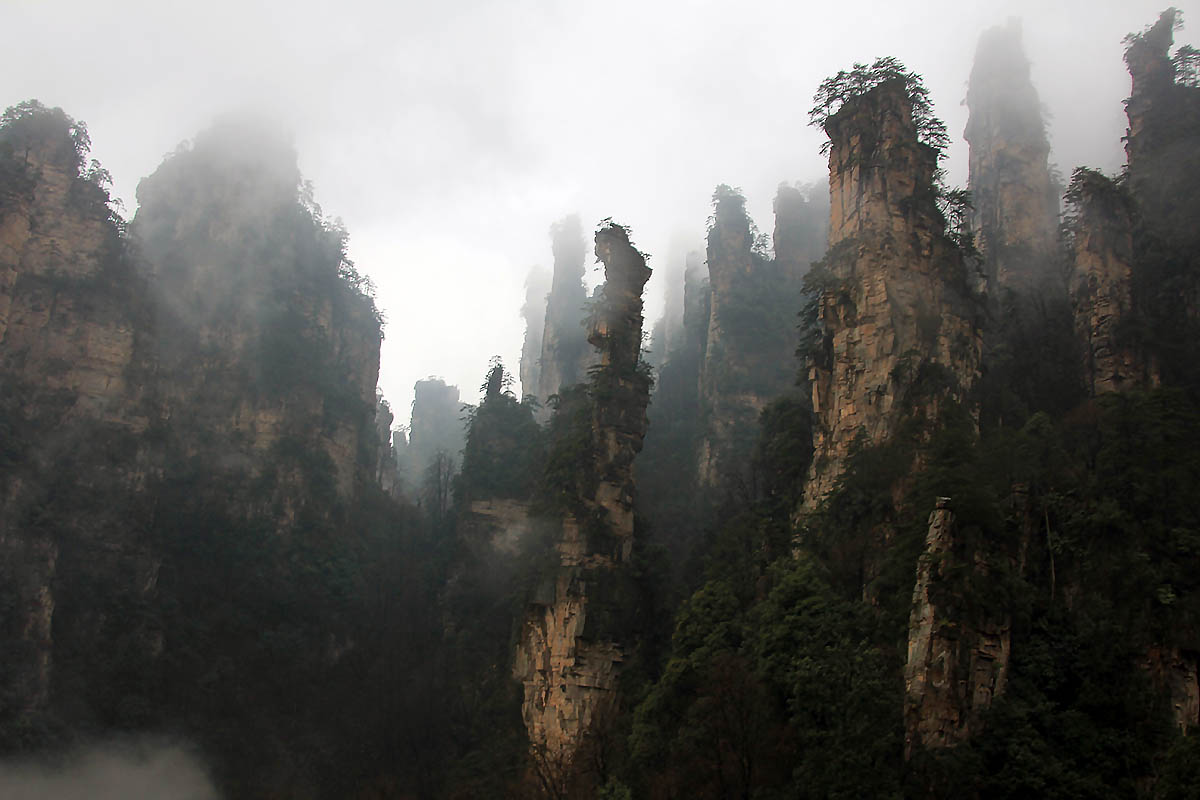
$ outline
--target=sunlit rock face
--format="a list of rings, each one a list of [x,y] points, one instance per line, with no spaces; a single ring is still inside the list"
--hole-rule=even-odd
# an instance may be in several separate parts
[[[60,110],[32,110],[0,130],[0,594],[0,636],[7,644],[0,694],[0,718],[44,708],[50,694],[56,630],[55,610],[63,598],[60,583],[85,561],[98,572],[129,553],[129,530],[140,522],[121,513],[122,503],[143,484],[148,468],[136,438],[150,423],[154,412],[143,399],[150,368],[144,357],[144,337],[151,319],[145,285],[135,272],[106,205],[107,194],[83,175],[84,146],[77,145],[80,129]],[[83,513],[69,500],[83,492],[109,497],[114,511]],[[85,472],[83,489],[67,492],[74,468]],[[134,554],[135,569],[156,570],[153,559]],[[64,535],[69,537],[70,550],[62,555]]]
[[[649,391],[648,369],[640,360],[642,328],[642,290],[651,272],[621,226],[607,224],[595,235],[596,255],[604,265],[606,281],[600,290],[588,330],[588,340],[597,350],[591,385],[591,429],[595,480],[589,496],[578,498],[578,511],[563,518],[555,546],[556,567],[547,574],[527,612],[514,661],[514,675],[524,686],[523,715],[535,757],[565,764],[574,761],[591,728],[606,718],[617,702],[617,677],[626,652],[613,621],[628,604],[628,567],[634,543],[633,462],[646,434]]]
[[[1011,619],[976,624],[966,621],[962,612],[963,598],[952,596],[943,583],[956,570],[957,562],[954,519],[949,498],[940,498],[929,518],[924,550],[920,558],[911,606],[905,674],[905,756],[910,756],[916,748],[936,749],[961,743],[980,727],[979,717],[1005,689],[1011,653]],[[987,564],[977,558],[972,569],[986,574]]]
[[[293,441],[321,452],[331,461],[338,495],[350,497],[356,481],[370,473],[376,444],[373,428],[380,330],[371,302],[347,285],[343,233],[324,224],[312,203],[297,201],[304,193],[294,151],[282,134],[259,122],[229,119],[200,135],[191,147],[176,152],[138,186],[139,209],[131,229],[151,272],[161,309],[156,357],[160,364],[162,397],[168,417],[186,416],[198,432],[192,444],[198,452],[215,439],[225,448],[231,441],[251,469],[274,448]]]
[[[990,29],[980,37],[966,97],[970,115],[964,135],[970,145],[969,187],[974,208],[972,227],[985,262],[989,289],[994,298],[1004,289],[1029,290],[1047,282],[1060,281],[1052,265],[1056,250],[1059,188],[1053,182],[1048,166],[1049,146],[1038,95],[1030,79],[1029,64],[1022,49],[1020,22],[1011,19],[1007,26]]]
[[[1133,225],[1127,196],[1110,182],[1099,177],[1082,183],[1076,203],[1073,229],[1071,293],[1077,334],[1084,345],[1084,373],[1091,395],[1157,385],[1157,372],[1152,360],[1132,344],[1120,328],[1133,317]]]
[[[547,297],[536,396],[543,406],[562,389],[586,380],[591,355],[583,326],[588,298],[583,284],[585,249],[579,217],[571,215],[554,224],[550,231],[554,261],[551,289]],[[540,415],[543,422],[549,415],[549,407],[544,407]]]
[[[890,81],[850,101],[826,122],[830,141],[830,220],[829,283],[820,294],[818,314],[824,342],[808,368],[815,416],[814,459],[805,491],[805,505],[814,506],[833,486],[857,436],[867,445],[888,441],[902,421],[916,417],[933,418],[945,398],[963,400],[978,376],[981,344],[979,300],[974,279],[957,248],[946,237],[933,198],[936,152],[918,141],[910,104],[902,82]]]

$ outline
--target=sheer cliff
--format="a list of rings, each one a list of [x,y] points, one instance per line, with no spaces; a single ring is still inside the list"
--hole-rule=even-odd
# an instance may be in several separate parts
[[[981,344],[981,313],[974,277],[960,250],[944,233],[945,223],[934,202],[935,149],[920,141],[904,80],[895,78],[849,100],[824,123],[830,139],[830,251],[811,283],[819,288],[818,317],[821,341],[810,362],[809,374],[816,424],[814,434],[815,455],[805,492],[807,505],[815,505],[833,486],[854,444],[879,444],[895,436],[905,420],[921,417],[932,421],[944,399],[965,400],[978,375]]]
[[[595,235],[595,255],[604,264],[605,278],[588,324],[588,340],[596,349],[597,363],[584,396],[560,405],[556,417],[560,425],[578,425],[578,431],[551,444],[548,468],[554,471],[556,463],[577,474],[566,477],[573,491],[559,494],[561,514],[551,564],[525,616],[517,646],[513,673],[524,686],[523,714],[537,768],[557,785],[567,785],[582,765],[581,750],[610,725],[619,705],[617,677],[631,645],[623,640],[624,618],[631,613],[630,563],[634,546],[634,458],[643,446],[650,384],[648,368],[641,360],[642,290],[650,275],[644,256],[634,248],[624,227],[606,221]],[[582,463],[563,464],[563,447],[577,450],[582,445]],[[570,412],[576,422],[561,418]]]

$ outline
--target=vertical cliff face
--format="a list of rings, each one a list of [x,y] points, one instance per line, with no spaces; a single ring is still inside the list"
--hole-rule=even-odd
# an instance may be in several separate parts
[[[829,218],[825,192],[782,184],[778,188],[773,205],[775,224],[773,235],[774,256],[791,292],[798,297],[804,276],[813,262],[821,258],[827,248],[827,226]]]
[[[547,295],[551,287],[551,276],[542,268],[536,267],[530,270],[525,283],[526,297],[520,313],[527,324],[520,358],[519,373],[522,395],[536,397],[539,390],[541,370],[541,358],[547,306]]]
[[[944,398],[962,399],[977,378],[980,355],[979,302],[960,251],[946,237],[934,200],[933,179],[937,157],[932,148],[918,141],[911,105],[903,81],[891,80],[847,102],[825,125],[830,139],[830,250],[826,257],[817,314],[824,341],[809,370],[816,424],[814,432],[814,460],[806,487],[806,505],[815,505],[832,487],[856,438],[863,435],[866,445],[887,442],[905,418],[933,418]]]
[[[577,756],[591,728],[605,720],[617,701],[616,681],[626,651],[613,621],[627,603],[624,590],[633,543],[633,460],[641,448],[645,431],[650,377],[640,358],[642,323],[642,290],[650,275],[644,256],[631,245],[626,229],[609,222],[596,233],[596,256],[604,263],[606,280],[589,323],[588,340],[596,348],[597,362],[589,389],[590,461],[580,497],[570,499],[570,510],[562,520],[552,567],[528,610],[515,656],[514,674],[524,685],[523,715],[535,756],[543,763],[570,764]]]
[[[948,498],[939,498],[929,520],[924,552],[920,558],[911,607],[905,675],[905,756],[910,757],[916,748],[936,749],[961,743],[979,728],[979,714],[989,708],[995,698],[1004,692],[1011,651],[1011,621],[1007,619],[979,624],[969,622],[964,611],[964,596],[947,585],[947,578],[956,571],[955,525]],[[987,564],[976,558],[973,570],[986,574]]]
[[[698,459],[698,475],[702,487],[735,486],[747,468],[757,429],[758,417],[765,405],[787,389],[792,381],[792,354],[796,346],[794,317],[799,305],[799,279],[784,269],[797,266],[770,260],[756,248],[754,229],[745,211],[745,200],[738,191],[721,185],[714,194],[714,215],[708,237],[707,257],[710,288],[709,316],[700,379],[700,403],[704,432]],[[798,241],[792,254],[799,259],[802,246]]]
[[[1133,281],[1134,277],[1133,227],[1131,203],[1124,189],[1100,174],[1082,170],[1077,172],[1067,196],[1073,210],[1068,220],[1073,261],[1071,291],[1077,334],[1084,346],[1084,372],[1089,391],[1094,395],[1157,384],[1156,369],[1152,359],[1134,342],[1128,328],[1134,317]]]
[[[0,132],[0,159],[4,159],[5,181],[0,202],[0,364],[10,386],[26,384],[38,392],[70,395],[71,414],[145,426],[145,419],[133,420],[130,404],[138,390],[130,385],[128,372],[135,367],[135,328],[147,326],[148,308],[145,287],[135,272],[107,206],[107,193],[81,173],[86,150],[74,140],[80,130],[61,110],[32,109]]]
[[[1131,37],[1125,55],[1126,64],[1132,80],[1131,96],[1126,104],[1129,125],[1126,138],[1126,150],[1130,173],[1144,173],[1154,171],[1151,163],[1165,151],[1174,150],[1177,145],[1186,146],[1191,133],[1185,127],[1170,124],[1169,120],[1183,111],[1195,112],[1194,92],[1176,84],[1176,69],[1169,52],[1174,40],[1174,33],[1179,15],[1176,9],[1170,8],[1161,14],[1155,24],[1141,34]],[[1192,108],[1181,109],[1175,104],[1180,101]]]
[[[1162,13],[1156,23],[1141,34],[1129,36],[1125,59],[1133,84],[1126,107],[1129,123],[1126,145],[1128,163],[1124,182],[1133,203],[1133,236],[1134,252],[1133,303],[1164,381],[1191,386],[1200,385],[1200,358],[1193,343],[1200,340],[1200,227],[1194,222],[1200,214],[1196,188],[1200,185],[1200,85],[1193,49],[1181,47],[1172,56],[1173,32],[1180,24],[1178,12],[1172,8]]]
[[[253,468],[272,450],[299,441],[325,454],[331,463],[338,495],[348,499],[357,480],[369,476],[373,465],[375,400],[380,332],[373,304],[353,286],[357,275],[344,256],[344,234],[326,224],[312,206],[298,200],[302,188],[294,150],[280,133],[256,121],[229,119],[197,137],[193,147],[178,151],[138,186],[139,209],[131,228],[150,267],[162,312],[156,354],[162,375],[161,392],[167,417],[188,422],[196,433],[184,447],[194,451],[215,447],[240,452]]]
[[[974,208],[972,224],[985,264],[989,288],[994,295],[1003,289],[1030,290],[1058,278],[1051,268],[1055,252],[1058,211],[1058,190],[1051,177],[1048,165],[1049,146],[1038,95],[1030,79],[1028,62],[1022,50],[1020,23],[1014,19],[1007,26],[990,29],[980,37],[966,97],[970,115],[965,134],[970,147],[969,187]]]
[[[1171,716],[1183,736],[1200,726],[1200,658],[1196,653],[1185,651],[1178,647],[1159,647],[1151,647],[1142,665],[1156,686],[1160,688],[1169,699]]]
[[[540,361],[540,370],[537,397],[543,404],[562,389],[577,384],[586,378],[589,354],[583,325],[587,295],[583,284],[585,249],[579,217],[572,214],[550,227],[554,264],[551,289],[546,301],[545,322]],[[543,412],[543,420],[548,414],[548,409]]]
[[[68,574],[84,560],[97,571],[136,548],[132,533],[141,521],[126,513],[128,500],[144,482],[148,468],[135,437],[152,422],[153,412],[143,400],[150,367],[145,358],[144,340],[151,318],[146,287],[134,270],[100,184],[84,172],[87,131],[62,112],[30,103],[20,106],[0,130],[0,387],[0,609],[0,635],[10,644],[0,685],[0,721],[43,709],[50,698],[56,621],[64,563]],[[86,490],[108,498],[105,508],[82,509],[73,501],[81,492],[68,489],[75,470],[86,471]]]
[[[293,154],[237,127],[214,130],[174,155],[138,189],[143,205],[127,236],[110,214],[99,168],[83,169],[87,133],[60,111],[26,103],[6,113],[0,132],[0,424],[0,624],[7,642],[17,642],[0,687],[0,726],[39,725],[37,719],[134,730],[191,702],[163,689],[172,683],[194,685],[186,633],[169,627],[173,615],[211,606],[211,592],[195,589],[211,576],[189,560],[197,548],[220,559],[224,535],[242,534],[255,555],[320,529],[376,470],[375,388],[380,328],[373,306],[343,255],[342,236],[302,202]],[[291,562],[259,563],[272,586],[287,586]],[[241,643],[222,638],[218,649],[235,653]]]

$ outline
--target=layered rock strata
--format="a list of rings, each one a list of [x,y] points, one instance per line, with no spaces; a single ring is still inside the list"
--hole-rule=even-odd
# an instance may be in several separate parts
[[[934,417],[945,399],[963,400],[979,374],[981,306],[972,277],[959,249],[947,238],[933,198],[937,153],[919,140],[904,82],[892,80],[849,101],[825,123],[830,140],[830,247],[817,315],[823,338],[819,354],[810,360],[809,373],[815,417],[814,458],[805,492],[805,504],[812,508],[832,488],[856,439],[870,446],[888,441],[905,419]]]
[[[1156,370],[1152,360],[1132,343],[1129,333],[1123,329],[1134,316],[1133,283],[1134,278],[1133,227],[1130,204],[1122,189],[1098,174],[1084,173],[1076,180],[1073,192],[1071,295],[1078,338],[1083,342],[1084,374],[1088,390],[1094,395],[1157,384]]]

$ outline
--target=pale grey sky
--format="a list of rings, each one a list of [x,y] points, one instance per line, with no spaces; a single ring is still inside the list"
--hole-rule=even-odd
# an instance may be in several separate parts
[[[720,182],[742,187],[759,228],[772,230],[771,201],[779,181],[825,181],[820,133],[806,124],[813,91],[823,78],[856,62],[892,54],[925,77],[935,106],[954,139],[947,165],[952,183],[966,182],[963,99],[977,37],[987,27],[1020,16],[1035,83],[1049,112],[1053,157],[1065,175],[1078,164],[1113,170],[1122,164],[1123,100],[1129,89],[1121,37],[1153,22],[1169,0],[811,3],[794,0],[553,2],[549,0],[461,0],[455,3],[277,2],[214,0],[205,3],[0,0],[0,24],[8,35],[0,54],[0,105],[36,98],[89,123],[95,156],[113,173],[115,192],[133,215],[135,186],[182,140],[191,138],[221,112],[252,107],[277,113],[294,132],[302,169],[327,215],[342,217],[350,233],[351,257],[378,285],[378,302],[388,318],[379,382],[405,422],[415,380],[434,374],[459,385],[471,401],[494,353],[516,370],[522,335],[523,280],[531,264],[550,265],[548,229],[552,221],[577,210],[588,227],[609,216],[627,225],[654,267],[664,267],[668,245],[678,233],[702,238],[712,190]],[[648,288],[648,325],[660,314],[662,269]],[[1176,4],[1200,32],[1196,3]],[[1200,42],[1186,26],[1178,41]]]

